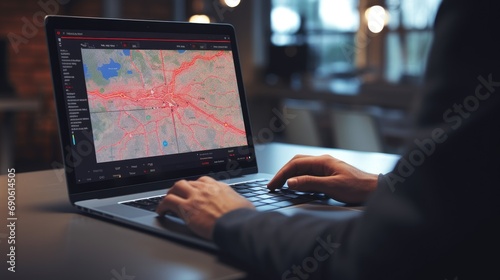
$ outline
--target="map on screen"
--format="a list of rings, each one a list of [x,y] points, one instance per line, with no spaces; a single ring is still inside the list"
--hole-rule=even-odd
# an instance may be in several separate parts
[[[82,49],[82,57],[97,163],[131,159],[247,145],[246,135],[233,59],[232,51],[194,50]]]

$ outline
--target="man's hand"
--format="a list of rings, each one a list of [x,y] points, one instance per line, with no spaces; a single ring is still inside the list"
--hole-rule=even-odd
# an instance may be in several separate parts
[[[328,155],[316,156],[297,155],[293,158],[283,167],[278,172],[268,185],[269,190],[274,190],[280,188],[286,181],[290,189],[299,191],[322,192],[334,199],[342,202],[355,204],[364,202],[370,193],[376,190],[378,175],[367,173],[360,170],[346,163]]]
[[[209,177],[202,177],[195,181],[191,181],[181,180],[177,182],[170,188],[165,197],[160,203],[156,211],[159,215],[163,215],[168,211],[172,211],[184,220],[190,229],[199,235],[207,239],[211,240],[213,235],[213,230],[217,219],[226,213],[239,208],[248,208],[255,209],[251,202],[242,197],[226,184],[216,181]]]

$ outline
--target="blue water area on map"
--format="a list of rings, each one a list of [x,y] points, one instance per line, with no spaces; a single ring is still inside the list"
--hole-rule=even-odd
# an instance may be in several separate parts
[[[168,142],[167,141],[163,141],[163,146],[166,147],[168,146]]]
[[[124,49],[123,52],[124,55],[126,56],[130,56],[130,50],[128,49]]]
[[[97,68],[101,72],[104,79],[109,80],[109,78],[118,76],[118,71],[121,67],[121,65],[113,60],[114,59],[110,59],[110,61],[108,64],[104,64]]]
[[[132,70],[127,70],[127,74],[133,74]]]
[[[187,51],[185,50],[179,50],[177,51],[181,54]]]
[[[91,79],[91,73],[89,72],[88,67],[86,64],[83,64],[84,74],[85,78],[89,79],[90,77]]]

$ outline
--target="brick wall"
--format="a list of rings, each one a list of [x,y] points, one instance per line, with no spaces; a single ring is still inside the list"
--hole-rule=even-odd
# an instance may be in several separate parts
[[[60,151],[56,123],[55,108],[52,95],[52,86],[47,53],[44,30],[42,24],[43,17],[47,12],[70,15],[93,16],[102,16],[102,0],[17,0],[15,1],[1,1],[0,6],[0,38],[6,39],[8,44],[8,73],[10,81],[18,97],[25,98],[38,99],[42,105],[40,111],[20,113],[16,115],[16,134],[11,136],[15,138],[16,171],[20,172],[44,169],[50,168],[52,161],[60,161]],[[171,17],[169,5],[170,1],[156,0],[122,0],[122,16],[126,18],[161,19],[167,19]]]

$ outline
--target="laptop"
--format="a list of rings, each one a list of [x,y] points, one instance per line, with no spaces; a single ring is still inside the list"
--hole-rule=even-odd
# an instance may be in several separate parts
[[[197,179],[204,174],[232,185],[234,189],[254,203],[258,211],[272,211],[319,199],[315,194],[298,193],[285,189],[270,194],[265,186],[272,175],[259,173],[242,78],[234,28],[227,24],[201,24],[174,22],[61,16],[49,15],[45,19],[45,24],[66,180],[70,202],[81,211],[137,227],[154,233],[208,248],[217,249],[213,243],[198,237],[189,230],[181,219],[173,214],[160,217],[153,210],[172,184],[180,179]]]

